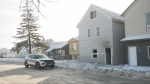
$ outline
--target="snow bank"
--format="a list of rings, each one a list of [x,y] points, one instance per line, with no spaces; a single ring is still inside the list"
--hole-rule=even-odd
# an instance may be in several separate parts
[[[107,65],[103,65],[96,63],[85,63],[79,62],[76,60],[70,60],[72,61],[68,60],[70,61],[66,60],[60,61],[55,60],[55,64],[57,68],[61,68],[73,71],[80,73],[92,74],[97,75],[111,76],[116,77],[130,78],[139,79],[137,78],[144,79],[149,79],[150,77],[150,67],[134,66],[127,66],[129,65],[123,66],[119,65],[117,66]],[[0,61],[4,62],[13,63],[20,64],[24,64],[24,59],[20,58],[0,58]]]
[[[24,64],[24,59],[22,58],[0,58],[0,61],[10,63],[23,64]]]
[[[138,66],[126,66],[128,65],[124,66],[118,65],[119,66],[111,65],[103,65],[96,63],[84,63],[76,61],[77,62],[73,61],[75,62],[69,61],[56,61],[56,66],[60,67],[58,68],[63,68],[78,72],[79,73],[84,73],[88,74],[101,75],[107,76],[120,77],[126,78],[141,79],[149,79],[150,77],[150,67]]]

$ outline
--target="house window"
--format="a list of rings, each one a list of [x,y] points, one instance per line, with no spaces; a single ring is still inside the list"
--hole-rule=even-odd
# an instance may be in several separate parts
[[[100,27],[96,27],[96,36],[99,37],[100,35]]]
[[[148,59],[150,59],[150,46],[146,47],[148,48]]]
[[[87,38],[90,38],[91,36],[91,29],[87,29]]]
[[[93,49],[93,56],[91,56],[95,59],[99,57],[98,56],[97,49]]]
[[[50,56],[53,56],[53,52],[50,52]]]
[[[76,43],[72,43],[72,50],[76,50]]]
[[[96,10],[92,11],[90,13],[90,19],[96,18]]]
[[[62,56],[65,56],[65,50],[62,50]]]
[[[146,14],[147,24],[147,30],[150,30],[150,13],[148,13]]]
[[[57,50],[56,52],[57,56],[61,56],[61,50]]]

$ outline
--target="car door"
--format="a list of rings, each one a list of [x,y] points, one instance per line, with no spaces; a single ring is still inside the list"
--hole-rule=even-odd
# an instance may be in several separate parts
[[[31,64],[34,65],[35,65],[36,61],[35,55],[32,55],[32,59],[30,61]]]
[[[33,56],[31,55],[30,54],[27,60],[29,65],[32,65],[32,61],[31,63]]]

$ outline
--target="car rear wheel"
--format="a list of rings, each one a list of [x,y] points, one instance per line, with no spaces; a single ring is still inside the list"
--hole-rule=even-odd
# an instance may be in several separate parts
[[[38,61],[36,64],[36,68],[39,69],[41,68],[40,63]]]
[[[25,62],[25,67],[28,68],[29,66],[26,60]]]

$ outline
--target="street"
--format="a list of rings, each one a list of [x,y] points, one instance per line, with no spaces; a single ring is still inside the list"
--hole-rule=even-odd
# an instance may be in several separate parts
[[[134,80],[119,78],[104,76],[91,75],[78,73],[69,70],[61,69],[54,69],[46,68],[38,70],[33,67],[25,68],[24,65],[10,64],[11,63],[0,62],[0,84],[14,84],[19,83],[17,84],[26,83],[46,84],[149,84],[150,82],[150,81],[144,80]]]

